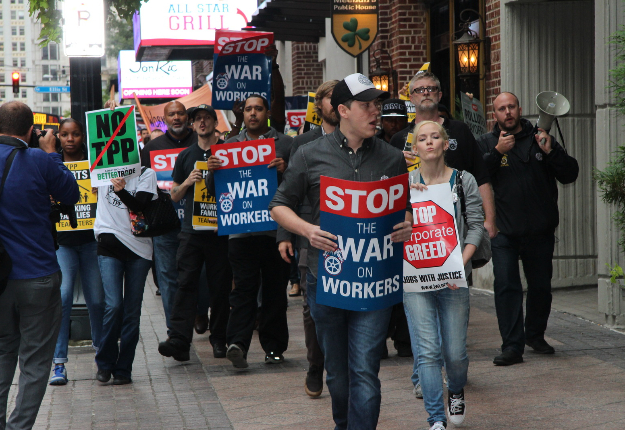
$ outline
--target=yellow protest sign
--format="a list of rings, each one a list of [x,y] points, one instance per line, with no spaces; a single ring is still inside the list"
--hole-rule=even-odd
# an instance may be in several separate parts
[[[322,124],[322,119],[317,113],[315,107],[315,97],[316,93],[312,92],[308,92],[308,101],[306,114],[305,121],[318,126]]]
[[[195,164],[195,168],[201,170],[203,180],[195,183],[194,190],[194,198],[192,220],[192,225],[194,230],[213,230],[217,228],[217,214],[216,201],[214,196],[209,195],[205,182],[205,179],[208,173],[206,161],[197,161]]]
[[[402,100],[409,101],[410,99],[409,88],[409,82],[407,82],[399,91],[399,98]],[[426,62],[415,74],[415,76],[421,73],[428,72],[430,68],[430,62]],[[410,113],[409,116],[409,121],[411,121],[410,117]],[[413,118],[414,120],[414,115]]]
[[[97,194],[92,193],[90,167],[88,161],[80,161],[76,162],[64,162],[65,166],[73,173],[79,187],[79,198],[78,202],[75,206],[76,215],[78,227],[75,229],[71,228],[69,218],[66,214],[61,214],[61,220],[56,226],[57,231],[73,231],[93,229],[96,217],[97,201]]]

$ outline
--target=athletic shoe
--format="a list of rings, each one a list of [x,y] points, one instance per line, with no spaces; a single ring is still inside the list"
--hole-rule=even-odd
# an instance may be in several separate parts
[[[229,346],[226,354],[226,358],[231,361],[235,368],[247,368],[249,365],[246,359],[246,354],[240,346],[236,344],[233,344]]]
[[[430,428],[430,430],[445,430],[446,428],[446,423],[440,421],[436,421]]]
[[[64,364],[56,364],[54,369],[54,373],[49,382],[50,385],[66,385],[68,382],[67,373]]]
[[[511,349],[506,349],[508,350],[503,351],[501,355],[494,357],[493,363],[498,366],[507,366],[523,362],[523,358],[522,355]]]
[[[540,354],[554,354],[556,350],[543,339],[536,339],[534,340],[526,340],[525,344],[533,349],[534,352]]]
[[[270,364],[278,364],[284,362],[284,358],[282,354],[273,352],[270,352],[266,354],[265,359],[265,363]]]
[[[311,365],[309,368],[305,381],[305,391],[308,396],[312,397],[316,397],[320,396],[323,390],[323,374],[324,368],[323,366]]]
[[[449,420],[455,425],[459,425],[464,421],[466,413],[466,405],[464,395],[464,389],[459,394],[453,394],[450,392],[448,392],[448,408]]]
[[[413,393],[416,399],[423,399],[423,395],[422,388],[420,383],[416,383],[418,384],[413,388]]]

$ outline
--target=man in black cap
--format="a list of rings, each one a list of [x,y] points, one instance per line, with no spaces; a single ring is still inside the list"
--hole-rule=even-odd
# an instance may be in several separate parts
[[[405,102],[399,99],[388,99],[382,103],[381,119],[382,129],[377,135],[377,137],[389,143],[395,134],[407,127],[408,121],[407,108]]]
[[[228,259],[228,236],[218,236],[216,231],[194,230],[192,225],[195,184],[203,180],[202,171],[195,168],[196,161],[207,161],[212,153],[212,146],[224,142],[216,137],[215,130],[218,123],[216,111],[209,105],[203,104],[187,110],[194,131],[197,135],[197,141],[179,154],[173,171],[172,200],[176,202],[185,199],[185,217],[178,237],[180,241],[176,256],[178,279],[170,319],[170,338],[159,345],[159,352],[165,356],[170,356],[179,361],[189,360],[189,350],[192,339],[198,301],[198,288],[202,266],[206,264],[207,283],[211,300],[210,335],[209,340],[213,347],[214,358],[224,358],[226,354],[226,331],[230,308],[228,297],[231,289],[232,273]]]
[[[286,229],[309,239],[308,262],[309,271],[307,275],[308,301],[317,331],[318,340],[325,358],[326,380],[332,399],[333,416],[337,429],[373,430],[377,427],[381,397],[378,373],[392,308],[361,312],[344,310],[316,303],[318,252],[337,250],[336,236],[320,229],[320,175],[346,180],[367,182],[400,175],[408,171],[402,153],[375,136],[377,119],[380,109],[380,99],[387,99],[390,93],[378,90],[366,76],[357,73],[348,76],[333,88],[331,103],[337,113],[339,124],[335,131],[299,148],[291,160],[283,180],[269,206],[273,219]],[[407,198],[405,221],[395,225],[391,237],[394,242],[402,242],[409,239],[412,231],[412,217],[410,204]],[[312,208],[312,223],[306,222],[295,213],[295,209],[302,203],[305,197],[309,198]]]

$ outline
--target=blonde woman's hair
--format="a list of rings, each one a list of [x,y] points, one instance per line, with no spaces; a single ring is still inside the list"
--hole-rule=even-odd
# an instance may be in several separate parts
[[[416,124],[413,130],[413,140],[412,147],[414,152],[417,140],[417,138],[419,129],[423,126],[427,124],[434,124],[438,129],[439,134],[440,134],[444,141],[449,141],[449,137],[445,129],[442,125],[435,121],[426,120],[420,122]]]

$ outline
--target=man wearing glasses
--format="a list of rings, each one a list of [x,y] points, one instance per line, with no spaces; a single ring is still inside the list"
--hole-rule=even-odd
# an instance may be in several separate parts
[[[392,308],[361,312],[344,310],[316,303],[319,252],[336,250],[336,236],[320,229],[320,175],[346,180],[367,182],[400,175],[408,171],[401,153],[375,136],[377,119],[380,111],[380,99],[387,99],[391,94],[376,89],[369,79],[359,73],[348,76],[334,87],[330,101],[340,122],[334,131],[298,149],[292,158],[283,180],[270,204],[271,216],[285,229],[308,239],[307,299],[316,328],[318,340],[325,359],[328,386],[332,400],[333,417],[338,430],[354,429],[372,430],[377,427],[381,397],[378,374]],[[407,198],[405,221],[394,226],[391,238],[395,243],[409,239],[412,229],[411,208]],[[312,222],[306,222],[295,213],[296,208],[308,197],[312,208]]]

